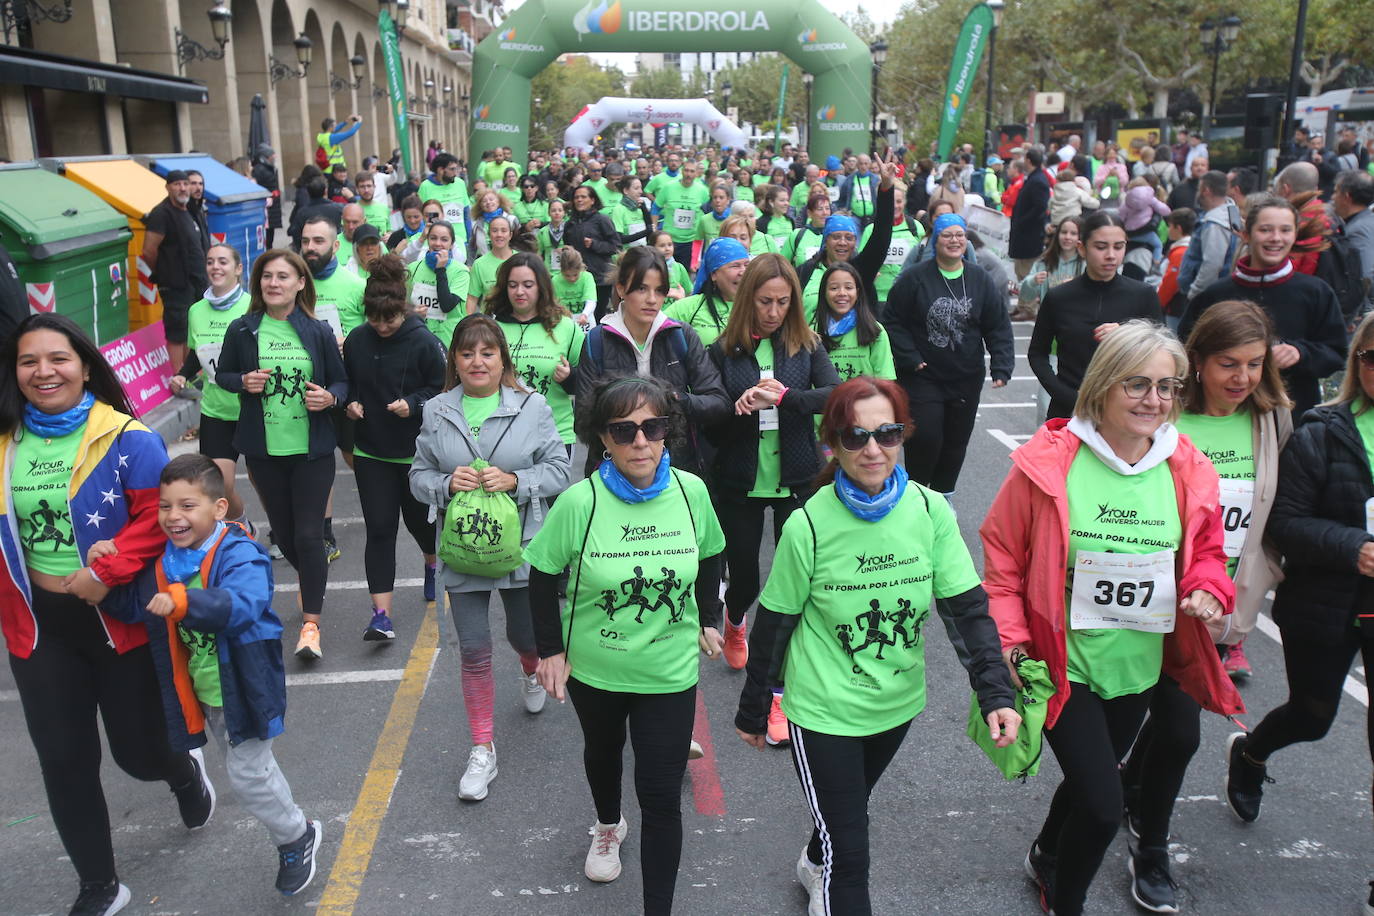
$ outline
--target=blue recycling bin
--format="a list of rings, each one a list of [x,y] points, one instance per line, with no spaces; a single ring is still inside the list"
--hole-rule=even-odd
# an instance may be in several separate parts
[[[243,262],[243,279],[246,286],[253,262],[266,250],[268,191],[250,179],[231,169],[209,156],[187,154],[136,157],[162,177],[174,169],[199,171],[204,176],[207,220],[212,237],[217,242],[226,242],[238,250]]]

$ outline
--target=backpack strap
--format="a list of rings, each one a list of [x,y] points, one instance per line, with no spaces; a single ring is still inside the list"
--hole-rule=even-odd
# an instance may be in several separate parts
[[[688,347],[684,331],[681,325],[670,329],[669,340],[670,346],[675,356],[679,362],[685,363]]]
[[[692,526],[693,538],[695,543],[697,531],[693,512],[683,484],[679,475],[674,469],[670,468],[670,473],[674,480],[677,484],[684,501],[689,516],[689,520]]]
[[[604,362],[602,332],[602,328],[598,325],[587,331],[586,340],[589,357],[596,370],[598,376],[604,374]]]

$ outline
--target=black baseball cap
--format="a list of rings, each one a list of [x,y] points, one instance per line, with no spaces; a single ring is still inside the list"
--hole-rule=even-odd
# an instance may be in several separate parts
[[[189,176],[184,170],[174,169],[166,173],[165,178],[165,183],[171,183],[179,181],[189,181]]]
[[[360,244],[366,241],[375,241],[381,243],[380,234],[377,228],[371,224],[365,223],[354,230],[353,243],[355,247]]]

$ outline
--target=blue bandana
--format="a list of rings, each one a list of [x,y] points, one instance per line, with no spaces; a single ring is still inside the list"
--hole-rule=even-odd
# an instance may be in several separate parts
[[[828,333],[830,337],[837,339],[855,328],[857,320],[857,308],[851,308],[851,310],[838,320],[832,319],[828,322]]]
[[[733,238],[717,238],[709,243],[702,255],[701,262],[692,290],[693,294],[700,294],[707,279],[717,270],[726,265],[737,261],[749,259],[749,251],[742,243]]]
[[[489,224],[494,219],[498,217],[505,217],[506,215],[502,208],[498,207],[495,211],[487,212],[481,214],[485,222]]]
[[[413,237],[420,234],[424,230],[425,226],[424,222],[422,220],[421,224],[412,230],[408,225],[403,222],[402,227],[405,232],[407,237]]]
[[[825,221],[822,233],[823,242],[828,235],[837,231],[846,231],[852,233],[857,241],[859,236],[859,229],[858,222],[852,217],[842,214],[834,214]]]
[[[425,264],[432,270],[437,271],[438,252],[434,250],[430,250],[425,253]]]
[[[332,257],[328,264],[321,268],[319,272],[314,274],[314,279],[319,280],[326,280],[330,278],[339,266],[337,257]]]
[[[668,449],[664,448],[654,479],[649,487],[642,489],[635,487],[620,471],[611,459],[604,459],[599,466],[599,472],[602,482],[613,494],[626,503],[640,503],[653,499],[667,488],[670,477],[669,469],[670,465]]]
[[[55,438],[69,434],[79,429],[85,424],[95,399],[88,390],[76,405],[58,414],[44,413],[30,403],[24,404],[24,427],[30,431],[46,438]]]
[[[163,570],[169,582],[187,583],[200,572],[201,566],[208,551],[208,546],[215,542],[226,527],[224,521],[218,521],[214,531],[202,544],[201,548],[178,548],[169,541],[165,548],[161,561]]]
[[[855,485],[840,468],[836,468],[834,482],[836,495],[844,505],[857,517],[863,520],[876,522],[886,516],[897,504],[905,492],[909,477],[902,464],[898,463],[886,480],[880,493],[874,497]]]
[[[956,226],[967,230],[967,223],[963,217],[954,213],[945,213],[935,219],[933,226],[933,237],[937,238],[945,229]]]

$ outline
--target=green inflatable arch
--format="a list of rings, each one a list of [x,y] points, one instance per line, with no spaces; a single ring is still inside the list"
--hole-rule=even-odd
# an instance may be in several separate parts
[[[814,0],[694,0],[689,6],[678,0],[529,0],[477,46],[473,66],[472,130],[468,149],[473,160],[484,150],[510,145],[516,162],[526,161],[532,78],[562,53],[589,52],[688,51],[779,51],[814,76],[808,150],[815,163],[848,147],[858,150],[868,148],[872,65],[869,49],[845,24]]]

